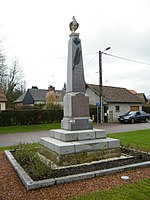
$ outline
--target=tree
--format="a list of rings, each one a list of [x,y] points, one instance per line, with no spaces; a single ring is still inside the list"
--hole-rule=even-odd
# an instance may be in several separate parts
[[[12,63],[11,65],[8,69],[7,74],[7,79],[5,81],[4,87],[5,85],[4,91],[8,100],[6,104],[7,109],[8,108],[12,108],[13,106],[13,101],[17,99],[24,91],[24,87],[22,83],[22,81],[23,77],[24,77],[22,68],[20,66],[19,61],[16,57],[13,61],[12,59]]]
[[[2,44],[5,38],[3,37],[4,38],[0,38],[0,83],[2,83],[2,88],[6,96],[8,101],[7,100],[6,107],[9,108],[13,107],[13,101],[17,99],[24,91],[25,93],[25,85],[23,81],[22,80],[24,76],[23,73],[23,71],[20,66],[19,61],[17,58],[14,58],[12,61],[11,65],[9,66],[5,64],[6,60],[6,55],[4,54]]]
[[[61,105],[59,104],[60,100],[60,95],[54,91],[49,91],[46,95],[46,109],[61,109]]]
[[[7,68],[5,64],[6,58],[6,57],[3,52],[2,45],[2,41],[0,41],[0,81],[2,84],[2,88],[3,86],[3,79],[5,79],[6,72]]]

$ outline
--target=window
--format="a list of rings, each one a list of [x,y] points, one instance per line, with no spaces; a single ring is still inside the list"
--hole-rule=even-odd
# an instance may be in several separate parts
[[[116,106],[115,109],[116,112],[120,112],[120,106]]]

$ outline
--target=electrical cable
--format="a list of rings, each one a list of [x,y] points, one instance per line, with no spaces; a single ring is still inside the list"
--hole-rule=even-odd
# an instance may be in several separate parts
[[[139,64],[150,65],[150,63],[147,63],[143,62],[130,59],[118,56],[107,53],[103,52],[103,54],[113,57],[124,60],[137,63]]]

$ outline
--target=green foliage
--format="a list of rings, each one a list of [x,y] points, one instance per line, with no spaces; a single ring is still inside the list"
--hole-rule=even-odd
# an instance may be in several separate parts
[[[24,125],[38,124],[53,123],[60,123],[63,117],[63,111],[60,106],[59,104],[53,104],[53,109],[49,110],[42,110],[38,109],[32,110],[9,110],[1,111],[0,114],[0,126],[5,126]],[[95,108],[90,108],[90,115],[91,119],[93,114],[94,115],[96,121],[96,112]]]
[[[110,190],[104,190],[97,192],[92,193],[84,196],[80,197],[71,198],[71,200],[136,200],[149,200],[150,194],[150,179],[145,179],[147,180],[143,180],[136,183],[130,184],[123,186],[119,186],[114,188]]]
[[[18,145],[16,145],[12,146],[0,147],[0,151],[9,150],[13,150],[18,148]],[[23,144],[31,148],[39,148],[40,144],[39,146],[39,143],[28,143],[30,144],[26,143],[28,144]]]
[[[150,113],[150,106],[144,106],[143,105],[142,110],[148,113]]]
[[[48,166],[41,161],[38,155],[38,148],[35,148],[35,145],[33,144],[28,145],[20,144],[17,147],[16,145],[16,150],[12,152],[15,158],[18,162],[24,169],[27,173],[34,181],[39,180],[41,180],[47,177],[48,176],[46,175],[51,173],[51,168],[52,167]]]
[[[12,109],[13,107],[13,102],[23,94],[23,92],[21,90],[17,89],[12,89],[14,90],[7,92],[9,91],[5,92],[7,97],[7,100],[6,105],[7,109]]]
[[[113,138],[120,139],[122,145],[127,147],[131,147],[136,149],[147,150],[145,151],[150,151],[150,129],[144,129],[146,130],[141,130],[126,132],[110,134],[108,136]]]
[[[8,110],[0,112],[0,126],[5,126],[22,125],[40,124],[49,123],[60,122],[63,117],[63,111],[61,110],[33,110],[15,111],[6,111]]]

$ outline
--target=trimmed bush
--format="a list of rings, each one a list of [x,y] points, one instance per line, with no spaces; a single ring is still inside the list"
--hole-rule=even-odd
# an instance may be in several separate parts
[[[40,124],[51,123],[60,123],[63,117],[63,110],[27,110],[15,111],[11,111],[5,110],[7,111],[1,111],[0,114],[0,126],[5,126],[22,125]],[[92,116],[94,116],[95,121],[96,119],[96,108],[90,108],[90,116],[92,120]]]
[[[63,110],[25,110],[23,111],[4,111],[0,112],[0,126],[4,126],[21,125],[38,124],[47,123],[51,123],[55,122],[59,123],[63,117]]]

